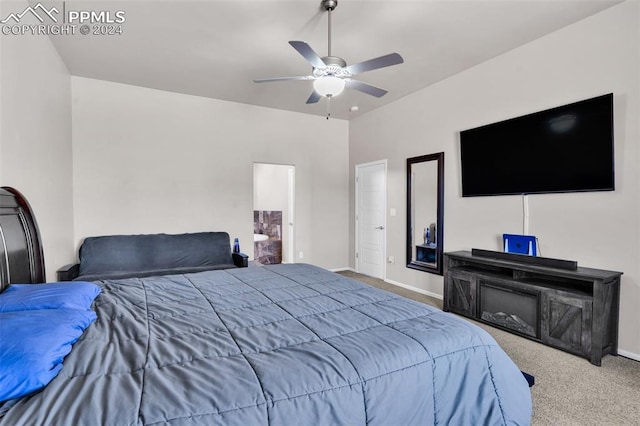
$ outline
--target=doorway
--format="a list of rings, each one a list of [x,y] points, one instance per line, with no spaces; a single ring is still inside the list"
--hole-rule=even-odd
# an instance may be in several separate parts
[[[254,163],[254,227],[254,260],[263,264],[294,263],[295,235],[295,166],[260,163]]]
[[[356,165],[356,210],[355,214],[356,224],[356,244],[355,263],[357,272],[376,278],[384,279],[385,275],[386,237],[386,203],[387,159],[374,162]]]

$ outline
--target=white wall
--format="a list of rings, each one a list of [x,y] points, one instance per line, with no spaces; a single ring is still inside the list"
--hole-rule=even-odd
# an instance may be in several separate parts
[[[319,117],[72,76],[73,112],[73,147],[75,242],[92,235],[166,232],[173,233],[213,230],[228,231],[231,237],[239,237],[243,251],[253,256],[253,238],[253,163],[276,163],[296,165],[296,248],[306,254],[303,261],[329,268],[345,267],[348,262],[348,122],[341,120],[329,120]]]
[[[437,221],[437,185],[433,185],[437,180],[438,172],[437,161],[430,161],[428,162],[414,163],[412,166],[413,177],[412,184],[412,194],[414,210],[412,214],[414,219],[413,228],[413,255],[415,260],[416,256],[415,249],[415,245],[425,243],[425,229]],[[434,240],[432,236],[430,241]]]
[[[621,4],[484,63],[389,105],[350,121],[351,248],[353,244],[353,171],[356,164],[388,158],[388,208],[397,208],[398,216],[387,218],[388,255],[403,259],[405,251],[405,161],[407,157],[445,151],[445,191],[444,250],[449,251],[476,248],[500,250],[500,234],[522,232],[522,200],[520,196],[461,198],[458,131],[607,93],[614,92],[616,192],[529,195],[530,233],[539,237],[542,256],[575,260],[582,266],[623,271],[621,295],[619,346],[623,353],[640,354],[639,312],[640,308],[640,186],[638,168],[640,161],[640,3],[633,1]],[[409,269],[401,262],[387,266],[387,279],[442,295],[443,277]],[[356,264],[351,254],[350,265]]]
[[[73,236],[71,124],[71,93],[69,73],[50,40],[47,36],[16,35],[0,35],[0,185],[15,187],[27,198],[35,213],[42,239],[48,280],[55,280],[55,270],[73,258]],[[19,12],[28,6],[27,2],[8,2],[0,4],[0,16],[6,16],[12,12]]]

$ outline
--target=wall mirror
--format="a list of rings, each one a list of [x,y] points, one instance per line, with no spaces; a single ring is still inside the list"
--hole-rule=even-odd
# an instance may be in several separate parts
[[[407,267],[436,274],[443,275],[442,255],[443,251],[443,219],[444,197],[444,152],[436,153],[407,159]]]

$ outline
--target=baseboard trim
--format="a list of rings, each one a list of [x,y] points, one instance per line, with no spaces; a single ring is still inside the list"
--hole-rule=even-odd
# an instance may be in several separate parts
[[[618,354],[627,358],[629,358],[636,361],[640,361],[640,355],[627,351],[618,349]]]
[[[443,301],[443,296],[432,292],[415,287],[404,284],[384,277],[383,281],[393,285],[397,286],[429,296]],[[338,268],[330,269],[330,271],[335,272],[348,271],[358,273],[360,273],[353,268],[349,267],[342,268]]]
[[[332,272],[337,272],[350,271],[355,272],[355,270],[349,267],[342,267],[338,268],[334,268],[328,270]]]
[[[415,287],[404,284],[390,279],[385,278],[384,281],[390,284],[398,286],[419,293],[432,297],[439,300],[443,300],[443,296],[432,292]]]

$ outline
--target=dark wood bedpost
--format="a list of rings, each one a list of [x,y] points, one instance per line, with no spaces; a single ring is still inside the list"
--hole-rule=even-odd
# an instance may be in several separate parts
[[[38,225],[30,205],[24,196],[16,189],[9,187],[1,187],[0,192],[0,291],[10,284],[15,283],[40,283],[46,281],[44,257]]]

